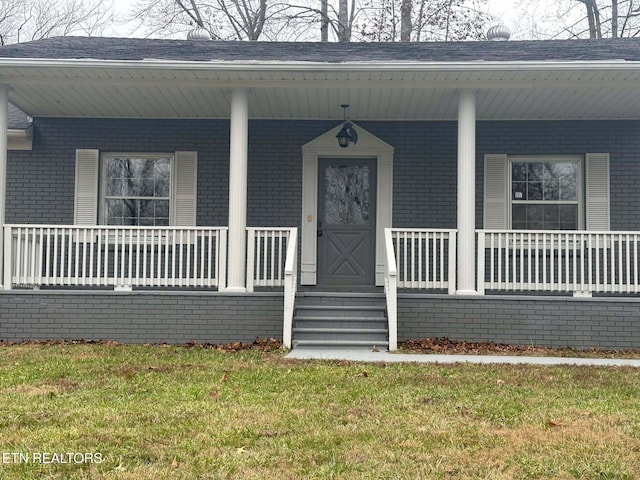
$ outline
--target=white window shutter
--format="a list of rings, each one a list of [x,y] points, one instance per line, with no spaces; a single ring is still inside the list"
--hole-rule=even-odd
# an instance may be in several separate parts
[[[175,154],[175,193],[173,205],[174,209],[174,225],[179,226],[196,226],[197,188],[197,152],[193,151],[177,151]]]
[[[609,167],[609,153],[586,153],[586,160],[586,230],[606,231],[610,231],[610,190]]]
[[[74,214],[74,225],[80,225],[94,226],[97,224],[98,204],[99,150],[91,149],[76,149],[75,187]]]
[[[500,230],[508,228],[507,222],[508,216],[508,198],[507,200],[508,191],[507,187],[508,181],[508,163],[506,154],[486,154],[484,161],[484,192],[483,219],[484,229],[489,229]]]

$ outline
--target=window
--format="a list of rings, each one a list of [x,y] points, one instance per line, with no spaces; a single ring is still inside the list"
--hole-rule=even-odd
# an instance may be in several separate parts
[[[197,193],[197,161],[198,155],[196,151],[178,151],[166,154],[116,153],[101,153],[96,149],[76,149],[74,215],[74,224],[92,226],[100,224],[123,225],[191,226],[196,225]]]
[[[610,231],[610,180],[609,169],[610,157],[608,153],[586,153],[582,156],[510,156],[504,153],[487,153],[484,160],[483,227],[487,230],[505,230],[518,228],[533,229],[573,228],[600,231]]]
[[[575,157],[536,158],[532,157],[511,157],[509,164],[510,170],[511,228],[516,229],[539,230],[573,230],[580,229],[582,224],[582,190],[581,186],[582,178],[582,159]]]
[[[173,155],[159,154],[103,154],[102,159],[102,223],[108,225],[141,226],[169,226],[171,217],[172,165],[174,161]]]

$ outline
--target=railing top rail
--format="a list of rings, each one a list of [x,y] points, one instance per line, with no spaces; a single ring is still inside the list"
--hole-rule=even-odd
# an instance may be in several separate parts
[[[295,227],[247,227],[247,230],[256,231],[279,231],[288,232],[292,230],[292,228],[297,228]]]
[[[520,234],[538,234],[561,235],[571,234],[582,235],[640,235],[640,231],[606,231],[584,230],[514,230],[510,229],[506,230],[493,230],[477,229],[476,233],[497,234],[511,234],[515,233]]]
[[[450,229],[428,228],[391,228],[389,229],[391,232],[410,233],[429,233],[433,232],[438,233],[448,233],[457,232],[457,229]]]
[[[285,260],[285,264],[284,269],[285,275],[295,274],[296,267],[297,253],[297,227],[293,227],[289,229],[290,231],[289,242],[288,242]]]
[[[110,230],[150,230],[171,231],[190,230],[215,231],[228,230],[228,226],[126,226],[104,225],[86,226],[88,225],[74,225],[52,224],[5,224],[4,227],[13,228],[53,228],[80,229],[80,230],[85,229],[89,230],[93,229]]]

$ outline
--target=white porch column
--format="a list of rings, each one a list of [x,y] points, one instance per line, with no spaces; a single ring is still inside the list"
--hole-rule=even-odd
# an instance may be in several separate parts
[[[8,87],[4,85],[0,85],[0,282],[2,281],[4,269],[4,261],[10,262],[10,259],[4,259],[4,231],[3,227],[5,223],[6,197],[6,170],[7,160],[8,138]],[[5,285],[4,288],[10,288],[10,285]]]
[[[246,291],[245,273],[246,265],[246,228],[247,206],[247,169],[248,147],[248,94],[246,90],[236,90],[232,93],[231,104],[230,131],[230,157],[229,190],[228,270],[227,283],[227,291]]]
[[[457,186],[457,257],[458,261],[457,270],[457,278],[458,284],[456,294],[461,295],[477,295],[475,284],[476,279],[475,234],[475,147],[476,111],[475,93],[471,91],[464,91],[460,93],[458,113],[458,155]]]

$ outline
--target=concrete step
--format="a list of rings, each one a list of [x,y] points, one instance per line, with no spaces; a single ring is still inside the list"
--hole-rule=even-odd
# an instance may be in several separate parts
[[[292,345],[294,347],[300,346],[301,347],[307,346],[320,347],[366,347],[371,348],[375,347],[380,350],[386,350],[388,347],[388,341],[384,341],[373,343],[369,341],[347,340],[335,340],[331,341],[317,340],[293,340]]]
[[[384,306],[359,305],[314,305],[296,304],[295,315],[302,317],[322,317],[326,318],[331,317],[350,317],[354,318],[361,317],[372,317],[383,318],[386,314],[386,310]]]
[[[315,292],[304,294],[296,297],[293,331],[293,346],[336,347],[370,347],[374,345],[384,350],[388,347],[388,327],[386,315],[386,305],[384,296],[376,293],[350,293],[342,292],[322,293]]]
[[[387,341],[388,337],[388,333],[386,329],[366,329],[344,328],[337,329],[329,328],[294,328],[293,332],[295,340],[300,341],[314,340],[331,342],[338,341],[361,341],[369,343],[376,344]]]
[[[342,317],[302,316],[295,316],[294,321],[295,327],[306,328],[326,328],[339,329],[343,328],[350,329],[386,329],[388,325],[388,320],[384,317]]]

